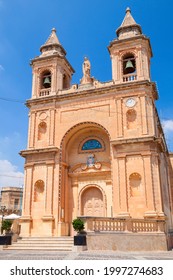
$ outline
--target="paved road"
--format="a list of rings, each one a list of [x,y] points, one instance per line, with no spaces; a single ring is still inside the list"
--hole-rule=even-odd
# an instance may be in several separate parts
[[[25,251],[17,250],[11,251],[13,250],[9,251],[0,251],[0,260],[173,260],[173,251],[157,252],[125,252],[115,251],[117,252],[109,251],[94,251],[72,252],[60,252],[54,251],[50,252],[46,251]]]

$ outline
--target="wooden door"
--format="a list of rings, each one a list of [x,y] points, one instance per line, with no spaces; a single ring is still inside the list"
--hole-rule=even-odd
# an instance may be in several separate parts
[[[103,196],[101,192],[98,188],[94,187],[90,187],[85,191],[84,192],[82,196],[82,213],[80,213],[84,216],[102,217],[104,217],[104,209]]]

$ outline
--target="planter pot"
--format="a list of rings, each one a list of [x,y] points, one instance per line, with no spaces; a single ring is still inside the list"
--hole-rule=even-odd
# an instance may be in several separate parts
[[[86,246],[87,245],[86,242],[86,235],[78,235],[74,236],[74,245],[77,246]]]
[[[4,236],[0,236],[0,245],[11,245],[12,243],[12,236],[10,235],[6,235]]]

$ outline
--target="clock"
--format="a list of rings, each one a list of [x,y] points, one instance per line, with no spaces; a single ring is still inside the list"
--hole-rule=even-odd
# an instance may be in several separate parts
[[[127,107],[131,107],[135,106],[136,102],[136,100],[132,98],[128,98],[126,101],[126,105]]]

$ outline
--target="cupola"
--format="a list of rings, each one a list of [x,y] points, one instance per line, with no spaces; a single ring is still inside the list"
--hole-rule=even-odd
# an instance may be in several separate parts
[[[131,37],[142,34],[142,30],[140,25],[136,23],[133,17],[132,17],[130,8],[127,8],[126,10],[126,14],[124,19],[121,25],[116,31],[116,32],[118,39],[130,38]]]

